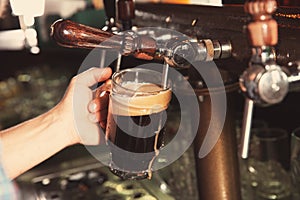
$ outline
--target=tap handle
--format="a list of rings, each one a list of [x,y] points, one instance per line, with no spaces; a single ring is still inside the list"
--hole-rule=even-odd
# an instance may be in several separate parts
[[[146,36],[139,36],[132,31],[128,31],[121,35],[115,35],[112,33],[104,31],[103,30],[76,23],[69,20],[58,20],[51,25],[51,37],[61,46],[72,48],[85,48],[90,49],[95,48],[110,49],[119,50],[121,55],[132,55],[140,59],[148,60],[152,60],[156,54],[157,46],[156,42],[153,38]]]
[[[246,93],[246,96],[258,103],[265,104],[273,104],[281,102],[288,90],[288,84],[287,75],[280,66],[276,64],[273,50],[273,46],[277,44],[278,38],[278,28],[276,20],[272,19],[272,14],[276,11],[277,5],[276,0],[250,0],[245,3],[245,12],[251,14],[252,20],[248,25],[249,40],[253,50],[251,59],[248,67],[241,76],[240,79],[241,90]]]
[[[276,0],[253,0],[255,1],[250,1],[246,2],[244,7],[245,11],[245,12],[250,14],[252,18],[252,21],[248,24],[248,28],[249,40],[251,44],[253,47],[272,46],[277,44],[278,38],[278,28],[276,20],[272,19],[272,14],[276,11],[277,7],[277,3]]]
[[[72,48],[97,48],[120,49],[122,45],[122,37],[113,34],[109,32],[103,31],[99,29],[84,25],[73,22],[69,20],[63,20],[61,19],[56,21],[51,25],[51,29],[50,36],[61,46]],[[109,39],[112,38],[114,39]]]
[[[132,21],[135,17],[135,5],[133,0],[118,0],[117,3],[118,16],[117,16],[120,21],[122,22],[123,30],[130,30],[132,27]]]

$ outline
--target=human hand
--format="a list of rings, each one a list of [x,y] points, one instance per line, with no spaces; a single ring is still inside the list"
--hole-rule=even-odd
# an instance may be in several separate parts
[[[63,98],[57,106],[56,105],[57,114],[61,115],[62,123],[62,127],[66,132],[70,138],[70,145],[72,144],[81,143],[87,145],[96,145],[100,143],[100,136],[102,129],[98,127],[98,122],[100,123],[100,127],[104,128],[106,123],[107,108],[108,102],[108,93],[104,92],[107,84],[102,85],[100,89],[96,90],[95,95],[90,87],[100,82],[104,82],[110,77],[112,72],[110,68],[91,68],[74,77],[73,77]]]
[[[89,104],[88,108],[91,113],[90,116],[90,120],[93,122],[99,122],[100,127],[103,129],[107,128],[106,127],[106,124],[108,111],[108,107],[109,95],[111,87],[111,79],[109,79],[102,85],[98,88],[96,89],[95,94],[93,99]]]

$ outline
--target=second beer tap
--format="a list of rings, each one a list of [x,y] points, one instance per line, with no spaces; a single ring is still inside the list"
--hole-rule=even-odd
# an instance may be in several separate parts
[[[277,8],[277,4],[275,0],[258,0],[245,3],[245,11],[251,15],[252,20],[248,25],[249,40],[252,47],[252,56],[249,62],[249,66],[240,77],[240,85],[241,91],[245,93],[246,98],[244,110],[244,114],[242,128],[242,138],[240,154],[243,159],[248,159],[248,150],[249,146],[252,116],[254,105],[267,106],[279,103],[285,98],[290,89],[290,83],[299,81],[300,79],[295,77],[299,76],[299,68],[296,69],[297,73],[292,73],[292,68],[288,68],[277,64],[275,46],[278,40],[278,31],[277,22],[271,17]]]

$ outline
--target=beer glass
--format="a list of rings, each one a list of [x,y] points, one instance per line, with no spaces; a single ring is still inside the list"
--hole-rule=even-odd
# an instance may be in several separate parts
[[[245,160],[240,157],[239,158],[239,165],[240,173],[241,185],[241,189],[242,199],[245,200],[253,200],[254,196],[253,198],[254,193],[253,189],[250,183],[249,184],[249,179],[250,175],[248,171],[248,160]],[[255,117],[252,121],[251,128],[251,136],[253,136],[256,130],[260,130],[263,129],[268,128],[268,124],[265,120],[261,119],[255,119]],[[238,149],[242,148],[241,147],[241,129],[243,120],[239,119],[237,120],[236,121],[236,127],[237,139]],[[251,137],[250,141],[252,142],[253,138],[252,140],[253,137]]]
[[[291,138],[291,176],[293,188],[293,196],[295,200],[298,199],[300,199],[300,127],[292,131]]]
[[[253,137],[250,146],[250,151],[248,163],[249,181],[252,187],[253,187],[255,199],[260,200],[274,199],[289,200],[291,199],[291,184],[289,174],[288,172],[290,160],[289,162],[290,155],[289,152],[290,147],[289,144],[289,135],[287,131],[283,129],[277,128],[266,128],[262,129],[256,129],[253,133]]]
[[[112,77],[112,86],[110,96],[107,122],[106,133],[106,140],[110,148],[111,154],[111,159],[110,168],[113,173],[124,179],[136,179],[151,178],[152,170],[152,166],[159,151],[163,144],[163,138],[167,116],[166,112],[171,98],[171,89],[160,72],[148,69],[140,68],[130,68],[114,73]]]

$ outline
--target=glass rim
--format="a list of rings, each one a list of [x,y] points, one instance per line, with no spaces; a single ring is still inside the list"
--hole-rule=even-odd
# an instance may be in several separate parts
[[[129,72],[145,72],[158,73],[156,74],[162,76],[162,73],[158,71],[153,70],[145,68],[126,68],[128,69],[123,69],[117,72],[114,72],[113,76],[112,74],[112,80],[113,84],[114,84],[123,89],[128,91],[133,92],[138,95],[141,94],[146,94],[150,95],[159,93],[160,92],[166,91],[170,89],[170,87],[164,88],[163,88],[162,84],[158,85],[162,88],[159,90],[148,92],[147,91],[139,92],[135,90],[124,87],[120,84],[115,81],[115,79],[116,77],[126,73]]]
[[[273,142],[279,140],[284,139],[288,137],[288,133],[285,129],[279,128],[266,127],[262,128],[258,128],[254,130],[254,138],[255,138],[262,141],[266,141]],[[271,134],[274,132],[278,133],[280,134]],[[264,131],[268,134],[266,134],[263,132],[261,131]]]

